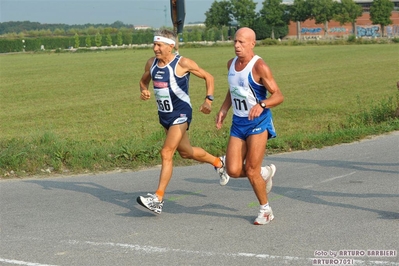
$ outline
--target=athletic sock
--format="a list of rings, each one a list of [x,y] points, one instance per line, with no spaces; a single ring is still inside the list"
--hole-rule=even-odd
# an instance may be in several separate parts
[[[216,157],[213,163],[213,166],[219,168],[223,166],[223,164],[219,157]]]
[[[164,195],[164,191],[158,190],[155,192],[155,194],[158,198],[159,201],[162,201]]]
[[[269,203],[264,204],[266,205],[260,205],[260,210],[267,210],[265,209],[269,208]]]

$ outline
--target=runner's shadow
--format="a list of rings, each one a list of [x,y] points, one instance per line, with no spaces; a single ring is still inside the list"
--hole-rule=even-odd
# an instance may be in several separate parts
[[[100,185],[93,182],[66,182],[62,181],[40,180],[29,180],[24,182],[36,184],[42,187],[43,189],[48,190],[58,189],[82,193],[91,195],[95,197],[104,202],[110,203],[128,209],[130,214],[134,210],[133,205],[134,206],[136,202],[136,198],[141,194],[139,192],[133,193],[128,193],[116,190],[110,189],[106,187]],[[120,214],[120,215],[130,216],[126,214]]]
[[[117,215],[131,217],[140,217],[157,215],[137,204],[136,199],[138,196],[146,195],[146,192],[140,192],[128,193],[116,190],[110,189],[101,185],[91,182],[70,182],[46,180],[29,180],[23,182],[32,183],[41,186],[43,189],[48,190],[58,189],[82,193],[91,195],[104,202],[116,205],[124,208],[129,211],[125,213],[115,214]],[[231,213],[222,213],[219,211],[228,212],[235,212],[238,210],[231,208],[229,208],[219,204],[211,203],[199,206],[193,206],[191,207],[183,206],[177,203],[181,199],[188,196],[206,198],[207,196],[200,193],[181,190],[167,192],[171,196],[165,199],[168,209],[163,212],[177,214],[182,213],[186,213],[198,215],[218,216],[223,217],[233,217]],[[240,218],[246,218],[241,216],[236,216]]]
[[[358,194],[339,192],[318,191],[309,189],[299,188],[285,187],[273,186],[273,193],[275,193],[292,199],[302,201],[308,203],[337,207],[373,212],[378,214],[380,219],[399,219],[399,212],[386,211],[382,210],[363,207],[350,204],[331,201],[328,201],[320,198],[320,197],[355,198],[399,198],[399,194],[386,194],[368,193]]]

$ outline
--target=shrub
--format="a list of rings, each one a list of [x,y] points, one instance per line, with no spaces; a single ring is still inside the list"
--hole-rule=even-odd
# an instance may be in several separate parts
[[[275,39],[272,39],[268,38],[266,39],[265,39],[261,41],[261,45],[275,45],[279,44],[279,41]]]
[[[352,34],[351,36],[350,34],[347,40],[347,42],[351,43],[355,43],[356,41],[356,36]]]

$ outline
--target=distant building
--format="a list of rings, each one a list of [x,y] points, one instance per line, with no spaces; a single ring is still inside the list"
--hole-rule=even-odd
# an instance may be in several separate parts
[[[205,27],[205,24],[203,23],[193,23],[189,24],[185,24],[184,26],[185,28],[188,27]]]
[[[370,19],[370,8],[372,4],[373,0],[353,0],[363,8],[363,14],[356,21],[355,35],[359,37],[381,37],[381,32],[380,25],[373,25]],[[314,20],[306,20],[305,22],[301,22],[299,30],[302,38],[305,39],[316,39],[324,37],[324,24],[316,24]],[[392,25],[386,26],[384,30],[385,35],[389,37],[399,37],[399,0],[391,0],[394,4],[394,10],[391,14]],[[348,23],[343,25],[336,21],[332,20],[328,24],[328,36],[337,37],[347,36],[352,34],[352,24]],[[287,37],[288,38],[296,38],[298,27],[297,22],[290,21]],[[292,4],[292,1],[284,3]]]
[[[138,26],[134,26],[134,29],[137,30],[141,30],[152,29],[152,27],[144,25],[140,25]]]

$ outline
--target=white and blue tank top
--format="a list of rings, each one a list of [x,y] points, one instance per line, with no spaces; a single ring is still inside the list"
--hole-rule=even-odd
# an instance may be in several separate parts
[[[240,117],[248,117],[250,109],[261,101],[267,99],[267,90],[265,86],[256,82],[253,77],[252,72],[253,67],[258,59],[261,59],[256,54],[250,61],[244,69],[240,71],[235,71],[235,64],[238,57],[235,57],[232,62],[228,72],[228,80],[232,103],[232,107],[234,112],[234,115]],[[270,109],[266,108],[262,115],[266,113]]]

